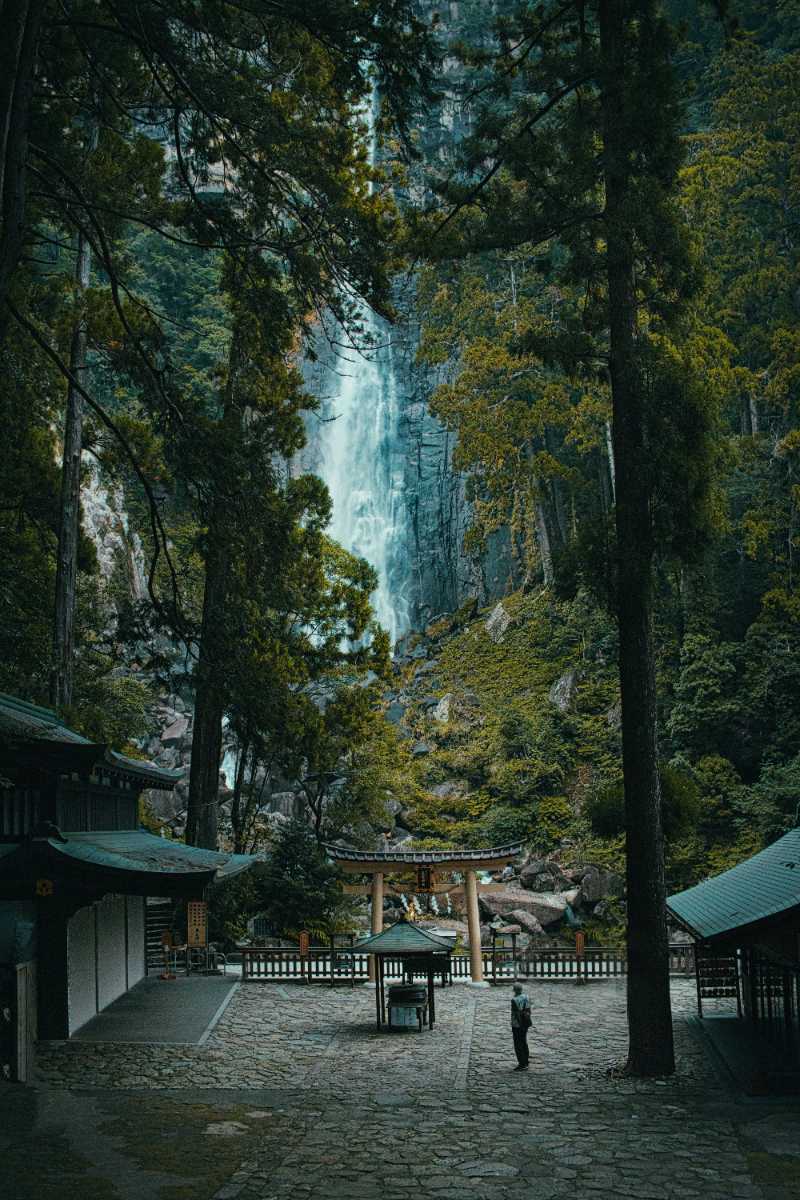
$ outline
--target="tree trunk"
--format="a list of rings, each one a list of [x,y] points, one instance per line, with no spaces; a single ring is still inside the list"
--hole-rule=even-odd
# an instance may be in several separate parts
[[[74,619],[76,592],[78,547],[80,528],[80,498],[83,420],[84,408],[82,397],[70,380],[67,394],[61,487],[59,540],[57,555],[53,649],[53,664],[50,687],[50,699],[54,708],[59,709],[71,705],[73,696],[74,656]],[[84,297],[89,284],[91,261],[90,245],[80,232],[77,238],[77,255],[75,279],[78,315],[73,332],[70,354],[70,371],[80,385],[85,387],[86,374],[87,330]]]
[[[616,471],[612,429],[611,422],[606,421],[604,425],[607,455],[608,459],[608,470],[612,499],[614,503],[616,499]]]
[[[199,656],[195,681],[195,701],[186,831],[186,840],[189,844],[216,850],[218,842],[218,806],[219,776],[222,748],[222,723],[224,712],[224,683],[221,644],[226,617],[227,581],[229,558],[224,532],[217,512],[214,512],[209,530],[209,549],[207,557]]]
[[[8,317],[5,304],[13,274],[22,250],[25,223],[27,158],[36,53],[45,0],[5,0],[0,9],[0,345],[2,343]]]
[[[603,72],[602,96],[606,203],[605,217],[616,496],[619,649],[627,843],[628,975],[629,1073],[640,1076],[666,1075],[675,1069],[669,987],[661,801],[658,771],[655,674],[652,635],[652,577],[653,533],[650,512],[651,491],[646,426],[646,406],[636,347],[636,305],[630,169],[632,155],[627,125],[632,117],[625,102],[625,82],[634,66],[626,52],[629,38],[634,36],[628,13],[634,9],[639,20],[650,5],[622,0],[599,0],[600,38]]]
[[[195,681],[195,705],[186,830],[187,843],[216,850],[218,842],[218,807],[219,775],[222,752],[222,724],[225,708],[225,684],[228,578],[231,562],[230,538],[225,511],[231,500],[226,491],[231,485],[230,472],[224,448],[232,444],[241,433],[242,413],[235,401],[240,362],[239,339],[234,331],[229,353],[228,377],[224,398],[220,434],[220,460],[216,465],[214,492],[210,504],[205,571],[205,581],[199,655]]]

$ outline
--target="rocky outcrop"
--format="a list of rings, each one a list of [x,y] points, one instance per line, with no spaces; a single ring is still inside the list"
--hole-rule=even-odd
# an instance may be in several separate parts
[[[562,891],[571,887],[574,881],[567,877],[557,863],[542,859],[529,860],[520,872],[519,880],[522,887],[535,892],[555,892]]]
[[[567,712],[572,706],[577,692],[580,675],[579,670],[571,669],[565,672],[555,681],[550,689],[548,696],[549,701],[562,713]]]
[[[535,917],[543,928],[557,923],[563,919],[568,902],[561,893],[532,893],[515,888],[508,887],[497,891],[480,893],[480,905],[490,918],[507,915],[517,910]]]
[[[496,644],[503,642],[507,631],[512,623],[511,615],[504,606],[502,602],[498,602],[485,622],[484,627],[491,640]]]
[[[511,919],[527,933],[531,935],[541,935],[545,932],[543,926],[535,915],[522,909],[514,909],[507,915]]]
[[[601,869],[595,866],[588,866],[580,879],[580,890],[583,901],[591,904],[607,898],[620,898],[624,892],[624,882],[621,876],[614,872]]]

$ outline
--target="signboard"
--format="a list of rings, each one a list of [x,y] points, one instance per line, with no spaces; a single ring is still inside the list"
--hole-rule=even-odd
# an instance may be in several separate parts
[[[308,931],[301,931],[298,936],[299,946],[299,955],[301,958],[305,958],[309,957],[310,949],[310,935]]]
[[[576,932],[575,937],[576,952],[578,956],[582,956],[585,951],[585,933],[580,930]]]
[[[189,901],[187,907],[187,944],[191,947],[205,947],[207,943],[207,904],[203,901]]]

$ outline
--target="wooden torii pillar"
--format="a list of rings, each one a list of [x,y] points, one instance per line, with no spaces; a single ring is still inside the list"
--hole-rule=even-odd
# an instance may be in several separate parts
[[[376,870],[372,875],[371,906],[371,930],[372,936],[383,931],[383,925],[384,873]],[[377,982],[376,959],[374,955],[370,955],[368,964],[369,980],[373,983]]]
[[[470,955],[470,972],[472,984],[476,986],[488,986],[484,980],[478,899],[477,875],[475,870],[467,869],[465,873],[465,890],[466,910]]]

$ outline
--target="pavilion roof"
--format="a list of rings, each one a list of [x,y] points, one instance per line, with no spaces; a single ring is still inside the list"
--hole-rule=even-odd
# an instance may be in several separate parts
[[[154,835],[143,829],[138,830],[73,832],[61,836],[56,830],[51,836],[0,843],[0,898],[21,898],[28,895],[30,883],[40,876],[57,880],[69,886],[93,887],[133,895],[179,895],[200,894],[205,886],[231,877],[255,864],[255,857],[203,849]]]
[[[800,907],[800,828],[796,828],[760,852],[730,869],[693,887],[669,897],[667,904],[669,911],[696,936],[705,939],[720,937],[742,928]]]
[[[141,786],[164,790],[173,788],[184,773],[180,770],[170,770],[122,754],[101,743],[95,743],[67,726],[55,712],[7,694],[0,692],[0,741],[5,743],[2,756],[4,767],[14,766],[25,754],[35,756],[38,765],[60,773],[74,770],[89,771],[96,767],[134,780]]]
[[[484,866],[501,864],[512,860],[522,854],[522,843],[518,842],[498,847],[473,850],[460,849],[440,850],[360,850],[328,843],[325,847],[330,858],[347,870],[353,871],[385,868],[389,867],[446,866],[450,869],[479,869]]]
[[[363,941],[357,942],[354,948],[360,953],[364,952],[379,955],[397,956],[411,954],[451,953],[452,947],[449,942],[436,936],[402,917],[397,923]]]

